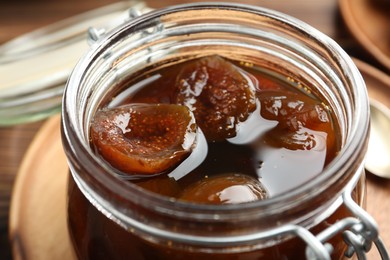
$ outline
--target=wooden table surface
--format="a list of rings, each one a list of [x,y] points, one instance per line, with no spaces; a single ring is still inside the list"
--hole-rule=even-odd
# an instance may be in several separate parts
[[[74,15],[106,4],[116,2],[113,0],[59,0],[55,1],[43,0],[12,0],[4,1],[0,2],[0,44],[17,36],[35,29]],[[268,7],[289,14],[308,23],[334,39],[351,55],[380,68],[383,68],[368,56],[348,32],[339,13],[337,0],[251,0],[242,1],[238,2]],[[8,211],[13,183],[23,156],[32,139],[44,121],[40,121],[11,127],[0,127],[0,259],[12,259],[7,238],[8,228]],[[389,209],[390,197],[375,198],[375,188],[390,189],[389,181],[368,177],[369,194],[374,196],[368,198],[368,212],[377,219],[385,220],[390,213]],[[167,0],[144,0],[149,7],[156,8],[193,1]],[[390,222],[385,221],[379,222],[381,235],[385,237],[387,246],[390,246],[389,232],[390,228]]]

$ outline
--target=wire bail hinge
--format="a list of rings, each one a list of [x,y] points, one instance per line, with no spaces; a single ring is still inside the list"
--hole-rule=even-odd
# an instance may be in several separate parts
[[[333,250],[332,246],[326,242],[337,234],[341,233],[344,240],[348,247],[344,255],[349,258],[356,254],[358,260],[366,260],[366,254],[371,248],[373,243],[374,243],[382,259],[386,260],[390,259],[388,253],[378,233],[378,228],[375,220],[354,201],[351,196],[351,192],[345,191],[342,196],[344,204],[354,216],[345,218],[335,223],[315,236],[318,241],[328,249],[330,260],[330,254]],[[328,259],[321,257],[318,253],[320,248],[308,245],[306,252],[307,259]]]

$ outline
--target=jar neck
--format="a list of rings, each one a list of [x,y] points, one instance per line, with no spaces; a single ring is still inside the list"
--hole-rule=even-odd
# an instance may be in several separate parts
[[[211,230],[222,237],[230,231],[239,229],[246,240],[254,234],[284,225],[293,224],[310,227],[327,217],[341,204],[340,197],[347,185],[357,179],[366,147],[368,124],[368,102],[364,83],[352,60],[329,38],[307,25],[283,14],[264,9],[241,5],[217,4],[197,4],[164,9],[146,14],[127,23],[98,41],[92,50],[85,55],[77,65],[68,82],[63,101],[63,118],[62,122],[63,140],[72,174],[78,186],[91,203],[112,219],[127,229],[136,229],[146,234],[162,234],[178,236],[178,232],[192,234],[199,233],[199,222],[206,232]],[[330,102],[340,123],[343,146],[338,156],[317,177],[290,192],[265,200],[246,204],[213,206],[185,203],[160,196],[118,179],[109,167],[96,156],[89,146],[88,132],[90,119],[97,108],[98,102],[111,92],[118,82],[135,73],[147,64],[167,64],[180,58],[221,52],[234,58],[247,59],[286,73],[294,73],[318,87],[320,94]],[[185,220],[185,224],[179,226],[180,220]],[[162,218],[166,224],[161,224]]]

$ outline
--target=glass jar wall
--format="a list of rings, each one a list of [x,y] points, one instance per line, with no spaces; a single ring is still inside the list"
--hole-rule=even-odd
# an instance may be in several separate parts
[[[341,259],[347,248],[341,237],[342,230],[330,231],[328,227],[344,219],[348,219],[347,230],[354,224],[355,206],[364,204],[364,181],[363,158],[367,143],[368,121],[368,100],[363,80],[349,57],[333,41],[309,26],[291,17],[269,10],[236,4],[194,4],[167,8],[149,13],[130,21],[96,41],[92,49],[80,60],[69,79],[64,96],[62,127],[63,141],[71,173],[69,184],[69,228],[76,251],[81,259],[115,259],[130,256],[134,259],[238,259],[300,259],[311,254],[329,258],[328,252],[332,250],[331,259]],[[90,123],[98,108],[123,87],[123,83],[140,74],[145,68],[156,70],[191,59],[210,55],[219,55],[239,62],[244,61],[313,87],[313,91],[331,106],[339,125],[341,150],[320,174],[293,189],[265,200],[242,204],[214,206],[182,202],[147,191],[129,182],[123,181],[90,147]],[[328,242],[333,246],[323,245]],[[320,233],[319,238],[313,236]]]

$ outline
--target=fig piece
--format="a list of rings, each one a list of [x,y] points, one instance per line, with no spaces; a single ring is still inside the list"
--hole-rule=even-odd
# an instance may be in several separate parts
[[[208,204],[234,204],[266,199],[268,197],[268,193],[259,180],[256,179],[247,175],[236,173],[229,173],[205,178],[191,185],[184,189],[179,199],[190,202]]]
[[[329,117],[321,102],[307,96],[293,92],[285,91],[270,90],[259,92],[258,96],[261,103],[261,115],[266,119],[279,121],[282,124],[292,130],[298,130],[298,121],[303,126],[307,127],[314,130],[319,129],[321,124],[325,124],[330,122]]]
[[[186,106],[167,104],[131,104],[125,106],[101,110],[96,113],[91,124],[91,140],[93,145],[99,154],[110,164],[115,168],[129,175],[157,174],[172,168],[186,158],[191,152],[196,140],[196,127],[193,115]]]
[[[316,133],[306,128],[301,128],[295,131],[290,130],[285,128],[277,127],[267,132],[266,131],[265,136],[268,144],[278,148],[283,147],[290,150],[310,150],[318,146],[321,146],[322,142],[318,143],[318,141],[322,141],[321,135],[313,134]]]
[[[236,125],[246,120],[250,114],[256,109],[255,87],[249,76],[245,76],[245,72],[226,60],[218,56],[209,56],[194,61],[187,64],[182,68],[177,77],[176,84],[175,102],[189,107],[194,114],[199,127],[202,129],[208,141],[217,141],[236,136]]]
[[[326,133],[329,146],[333,145],[334,139],[334,131],[330,116],[321,102],[308,96],[289,91],[269,90],[264,90],[257,93],[261,106],[261,116],[266,119],[279,121],[277,127],[268,133],[276,141],[274,144],[280,143],[280,145],[291,150],[310,150],[316,146],[316,139],[311,130],[318,131]]]

